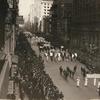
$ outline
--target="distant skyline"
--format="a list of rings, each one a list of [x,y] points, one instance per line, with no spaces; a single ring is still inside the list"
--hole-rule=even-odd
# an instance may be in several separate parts
[[[30,12],[30,5],[34,4],[34,0],[19,0],[19,15],[23,15],[23,16],[26,21]]]

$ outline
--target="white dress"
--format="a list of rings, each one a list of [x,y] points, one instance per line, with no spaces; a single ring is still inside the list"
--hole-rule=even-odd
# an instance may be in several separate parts
[[[77,87],[81,86],[80,85],[80,80],[81,79],[77,78]]]
[[[62,54],[58,53],[58,61],[61,61],[62,60],[61,55]]]
[[[87,86],[88,82],[88,79],[86,77],[85,80],[84,86]]]
[[[47,62],[49,58],[48,56],[48,53],[45,53],[46,59]]]

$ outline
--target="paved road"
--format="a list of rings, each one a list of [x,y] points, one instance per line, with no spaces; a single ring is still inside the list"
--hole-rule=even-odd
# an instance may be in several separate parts
[[[45,67],[46,72],[49,74],[52,79],[54,83],[59,89],[59,90],[63,92],[64,96],[64,100],[88,100],[95,99],[99,99],[98,92],[97,93],[97,88],[93,86],[93,80],[89,80],[88,87],[84,87],[84,81],[81,75],[80,68],[80,66],[85,66],[77,61],[75,62],[76,61],[72,62],[70,61],[66,62],[66,61],[58,63],[52,62],[49,60],[49,62],[46,62],[45,58],[43,56]],[[64,78],[64,77],[61,76],[59,72],[59,66],[62,65],[64,69],[65,68],[67,67],[65,66],[68,66],[72,69],[74,65],[76,65],[77,63],[78,68],[77,72],[75,76],[75,79],[74,80],[69,78],[67,82]],[[79,76],[81,77],[81,84],[79,88],[77,87],[76,86],[76,77]],[[36,45],[32,45],[33,50],[35,50],[36,54],[39,55],[39,51],[37,46]]]

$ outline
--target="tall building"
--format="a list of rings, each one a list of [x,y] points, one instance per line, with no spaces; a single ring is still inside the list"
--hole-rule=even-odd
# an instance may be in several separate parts
[[[49,33],[49,31],[50,25],[49,27],[50,24],[48,18],[50,15],[50,10],[52,6],[53,2],[53,0],[42,0],[41,3],[41,14],[40,18],[41,22],[41,32],[48,33]]]
[[[52,6],[53,2],[53,0],[42,0],[41,3],[41,18],[45,17],[50,15],[50,10]]]
[[[51,32],[54,37],[54,38],[57,37],[59,38],[57,38],[54,40],[56,40],[55,43],[57,41],[58,41],[59,39],[59,41],[62,42],[63,46],[65,44],[69,44],[67,43],[68,41],[68,33],[70,32],[70,28],[71,22],[72,12],[73,0],[55,0],[51,9],[51,17],[52,23],[51,21],[52,25]]]

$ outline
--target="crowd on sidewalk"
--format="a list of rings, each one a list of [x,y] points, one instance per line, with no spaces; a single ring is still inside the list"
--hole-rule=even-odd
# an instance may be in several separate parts
[[[54,85],[52,80],[48,74],[44,71],[44,64],[41,56],[41,54],[38,58],[35,53],[32,49],[26,38],[24,34],[20,33],[17,39],[16,54],[17,54],[19,58],[18,69],[18,76],[16,78],[17,82],[19,83],[21,88],[23,92],[28,95],[29,99],[29,100],[33,100],[34,97],[37,100],[63,100],[64,95],[63,94],[63,93],[59,91],[57,87]],[[21,97],[22,99],[24,98],[22,97]],[[22,96],[24,96],[23,94]]]

